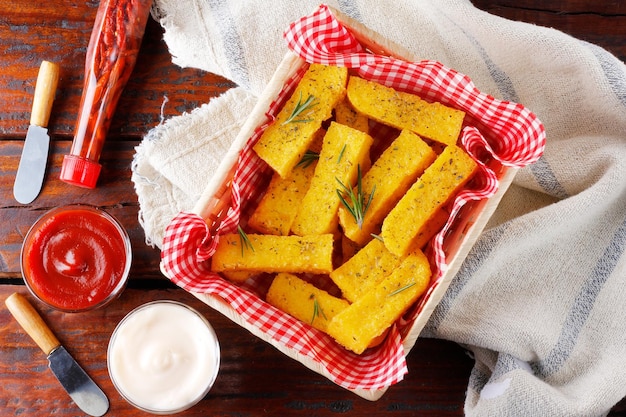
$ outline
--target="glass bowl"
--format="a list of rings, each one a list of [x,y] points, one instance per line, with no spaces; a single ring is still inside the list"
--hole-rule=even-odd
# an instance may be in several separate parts
[[[105,306],[117,297],[126,286],[132,258],[131,246],[129,236],[118,220],[103,210],[93,206],[81,204],[73,204],[55,208],[42,215],[30,228],[23,242],[20,259],[22,273],[26,286],[34,297],[43,303],[55,309],[67,312],[81,312]]]
[[[109,342],[107,354],[107,364],[110,377],[119,394],[129,403],[138,409],[154,414],[172,414],[187,410],[204,398],[212,387],[218,374],[220,362],[220,349],[217,337],[210,323],[195,309],[177,301],[161,300],[143,304],[126,315],[116,327]]]

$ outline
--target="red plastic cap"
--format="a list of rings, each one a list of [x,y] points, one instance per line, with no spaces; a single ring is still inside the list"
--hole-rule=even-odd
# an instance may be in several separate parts
[[[99,163],[74,155],[65,155],[64,158],[61,170],[60,179],[67,183],[78,186],[91,189],[95,188],[101,170],[101,166]]]

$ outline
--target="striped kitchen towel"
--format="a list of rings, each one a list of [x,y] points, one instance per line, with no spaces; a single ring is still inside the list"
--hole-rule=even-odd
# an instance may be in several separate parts
[[[505,20],[480,11],[464,0],[399,0],[391,3],[368,0],[340,0],[327,3],[409,50],[418,59],[433,59],[470,76],[479,89],[498,98],[521,103],[539,116],[547,131],[547,145],[540,161],[520,170],[505,197],[429,321],[423,335],[456,341],[471,350],[476,361],[469,382],[465,408],[467,416],[601,416],[626,394],[626,259],[626,67],[603,49],[551,29]],[[240,86],[191,113],[168,120],[153,129],[138,148],[132,174],[141,207],[141,217],[148,241],[160,247],[166,224],[180,211],[192,208],[202,191],[208,173],[215,168],[288,48],[282,36],[289,23],[317,8],[318,1],[235,1],[155,0],[154,16],[165,29],[165,37],[175,64],[203,69],[231,79]]]

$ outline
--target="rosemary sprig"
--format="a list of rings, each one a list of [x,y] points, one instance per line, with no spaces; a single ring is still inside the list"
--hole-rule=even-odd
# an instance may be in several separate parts
[[[359,228],[362,228],[364,218],[373,198],[376,187],[374,185],[367,199],[363,192],[362,185],[362,178],[360,165],[357,166],[357,177],[356,194],[353,188],[348,187],[338,179],[337,180],[341,188],[336,190],[341,202],[353,217]]]
[[[317,298],[316,300],[315,295],[311,294],[310,298],[313,298],[314,305],[313,306],[313,315],[310,324],[312,324],[317,317],[321,315],[325,320],[328,320],[325,314],[319,304]]]
[[[413,283],[408,284],[398,289],[397,289],[388,295],[388,297],[391,297],[415,285],[414,281]]]
[[[337,161],[338,165],[341,161],[344,155],[347,146],[345,143],[341,150],[338,157]]]
[[[311,165],[314,161],[319,160],[319,154],[315,152],[309,150],[305,152],[305,153],[300,161],[296,166],[303,168],[306,168]]]
[[[238,226],[237,229],[240,239],[241,248],[241,252],[242,258],[244,255],[244,250],[248,249],[249,250],[254,251],[254,248],[246,233],[241,227],[242,226]]]
[[[372,237],[373,238],[379,240],[380,242],[384,242],[382,236],[372,233],[370,234]]]
[[[300,92],[299,99],[290,115],[281,125],[285,125],[294,122],[302,123],[311,121],[311,119],[298,119],[301,115],[305,116],[309,114],[311,109],[317,104],[315,96],[309,95],[307,99],[302,103],[302,92]]]

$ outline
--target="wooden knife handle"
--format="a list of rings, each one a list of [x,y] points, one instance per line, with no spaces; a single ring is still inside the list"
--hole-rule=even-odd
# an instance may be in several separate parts
[[[43,320],[39,314],[26,298],[18,293],[14,293],[5,300],[7,308],[26,332],[37,344],[44,352],[48,356],[60,343],[56,337]]]
[[[30,124],[42,127],[47,127],[58,83],[59,73],[59,65],[48,61],[43,61],[40,67],[36,84],[31,115]]]

